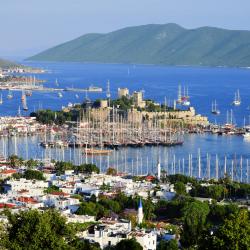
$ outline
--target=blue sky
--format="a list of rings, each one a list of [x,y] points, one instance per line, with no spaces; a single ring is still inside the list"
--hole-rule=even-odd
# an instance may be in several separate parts
[[[0,19],[1,23],[0,38],[0,56],[28,56],[60,43],[67,41],[89,32],[99,32],[104,33],[128,26],[130,26],[153,23],[164,23],[175,22],[187,28],[193,28],[203,26],[213,26],[234,29],[246,29],[250,30],[250,24],[249,20],[250,12],[250,0],[87,0],[0,0]]]

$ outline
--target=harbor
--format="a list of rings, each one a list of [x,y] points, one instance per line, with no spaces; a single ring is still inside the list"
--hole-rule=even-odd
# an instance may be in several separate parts
[[[44,91],[31,91],[31,95],[27,91],[22,90],[17,102],[12,101],[16,95],[14,90],[2,90],[3,103],[0,108],[13,104],[17,105],[14,116],[19,113],[21,119],[32,111],[37,112],[44,108],[50,108],[64,113],[77,112],[74,108],[74,100],[85,107],[78,120],[61,125],[50,125],[40,124],[34,129],[3,127],[0,144],[3,154],[6,159],[12,154],[16,154],[25,158],[30,157],[42,160],[46,162],[53,160],[69,161],[75,164],[94,163],[104,172],[110,167],[114,167],[120,172],[134,175],[153,174],[157,169],[158,161],[168,174],[180,173],[194,176],[198,178],[220,178],[226,173],[243,182],[248,182],[248,160],[249,156],[248,127],[248,115],[246,105],[248,105],[244,96],[244,90],[240,95],[240,106],[231,105],[234,100],[233,90],[225,95],[229,95],[225,105],[219,96],[206,97],[207,101],[204,107],[204,98],[199,97],[191,83],[168,86],[166,90],[154,92],[153,85],[145,91],[141,91],[126,83],[126,88],[117,80],[110,81],[108,86],[106,81],[101,85],[102,93],[94,87],[93,92],[89,91],[92,86],[80,85],[75,89],[68,79],[57,81],[56,78],[61,79],[60,75],[50,75],[46,72],[39,76],[43,80],[49,80],[52,84],[43,83]],[[114,98],[123,94],[127,95],[129,87],[133,90],[131,94],[138,107],[134,107],[126,114],[114,103],[110,103],[104,100],[110,97]],[[157,110],[157,112],[145,110],[144,105],[149,105],[148,98],[155,95],[155,102],[150,107]],[[103,100],[100,108],[88,108],[90,104],[94,104],[96,99]],[[137,68],[131,68],[129,78],[137,72]],[[92,74],[93,82],[99,82]],[[158,74],[163,69],[155,69]],[[18,105],[23,108],[18,113]],[[45,98],[49,98],[51,102],[46,102]],[[25,102],[29,111],[25,111]],[[239,91],[235,89],[237,98]],[[19,122],[11,121],[12,125]],[[166,106],[172,108],[167,111]],[[37,103],[34,108],[34,99]],[[128,67],[118,66],[123,69]],[[82,78],[77,78],[80,83]],[[84,64],[84,67],[92,67]],[[54,113],[53,117],[59,115]],[[28,122],[24,120],[23,125]]]

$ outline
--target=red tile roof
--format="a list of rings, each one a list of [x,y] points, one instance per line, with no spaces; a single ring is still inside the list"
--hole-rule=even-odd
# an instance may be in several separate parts
[[[50,193],[53,195],[64,196],[68,196],[70,195],[64,192],[58,191],[54,191]]]
[[[22,202],[29,203],[38,203],[37,200],[33,199],[35,198],[29,197],[18,197],[17,200]]]
[[[17,170],[11,169],[7,169],[2,171],[1,170],[0,174],[13,174],[17,172]]]
[[[0,203],[0,208],[14,208],[15,206],[15,204],[7,203]]]

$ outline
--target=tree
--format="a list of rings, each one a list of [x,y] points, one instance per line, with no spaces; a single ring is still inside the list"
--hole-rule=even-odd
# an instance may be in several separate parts
[[[117,175],[117,173],[116,169],[109,167],[106,172],[107,175],[112,175],[113,176]]]
[[[189,247],[197,244],[198,241],[202,234],[205,227],[207,216],[209,213],[209,207],[207,203],[205,203],[198,201],[192,201],[194,202],[187,203],[184,207],[182,211],[184,224],[183,225],[183,230],[181,236],[181,242],[184,247]]]
[[[81,215],[89,215],[94,216],[98,218],[100,218],[109,214],[109,209],[108,211],[105,207],[98,203],[91,202],[87,202],[83,201],[80,205],[76,212],[76,214]]]
[[[70,249],[68,242],[72,240],[74,233],[71,227],[66,223],[66,219],[54,210],[49,210],[42,213],[36,210],[32,210],[28,211],[22,211],[17,214],[11,214],[9,211],[8,215],[9,223],[7,229],[7,237],[3,244],[7,249],[13,250],[24,249],[28,250],[53,249],[59,250],[64,249]]]
[[[66,170],[72,170],[74,169],[74,165],[70,162],[57,161],[55,164],[55,169],[57,174],[59,175],[64,174]]]
[[[134,238],[132,239],[128,239],[122,240],[115,246],[115,250],[143,250],[143,248]]]
[[[186,193],[186,187],[184,183],[180,181],[179,181],[174,184],[174,188],[178,196],[179,195],[185,195]]]
[[[215,233],[208,233],[206,237],[204,237],[205,240],[200,244],[200,249],[218,249],[233,250],[250,249],[250,224],[249,215],[247,210],[240,210],[237,214],[233,214],[229,219],[226,219],[223,225],[221,225]]]
[[[229,219],[232,214],[236,214],[239,212],[239,208],[237,205],[233,204],[223,205],[213,204],[211,205],[210,206],[210,212],[208,217],[211,222],[215,224],[220,224],[224,223],[225,219]]]
[[[178,242],[174,239],[172,239],[168,241],[164,240],[162,240],[160,241],[158,247],[157,245],[157,250],[176,250],[180,249],[178,247]]]
[[[100,172],[99,168],[94,164],[81,164],[83,165],[77,166],[75,168],[76,172],[81,173],[88,174],[92,174],[93,172],[98,173]]]
[[[45,193],[49,194],[56,191],[57,192],[62,190],[58,189],[60,188],[54,185],[53,185],[44,190],[44,194]]]
[[[30,159],[25,162],[25,166],[30,169],[32,169],[37,166],[38,166],[38,161],[31,159]]]
[[[86,201],[82,202],[76,212],[76,214],[81,215],[86,215],[97,216],[98,212],[96,208],[96,203],[90,202],[84,202]]]
[[[101,250],[101,249],[98,243],[91,243],[87,240],[84,240],[76,239],[72,241],[70,245],[73,247],[72,250],[74,249],[75,250]]]
[[[147,199],[143,201],[143,204],[144,216],[146,220],[150,220],[154,218],[155,216],[154,212],[155,210],[155,205],[153,203],[151,198],[149,194],[148,195]]]
[[[18,168],[22,166],[23,164],[23,160],[22,158],[17,156],[18,155],[13,155],[9,156],[8,160],[11,167],[16,168]]]
[[[120,213],[121,211],[121,204],[120,206],[119,202],[116,201],[111,199],[102,199],[98,202],[107,209],[113,211],[115,213]]]
[[[34,180],[32,179],[39,180],[45,180],[45,177],[44,177],[42,172],[35,170],[28,169],[28,171],[27,169],[23,175],[23,178],[26,178],[28,180]]]

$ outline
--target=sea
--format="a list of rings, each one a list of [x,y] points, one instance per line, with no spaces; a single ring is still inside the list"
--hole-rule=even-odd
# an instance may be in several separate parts
[[[62,106],[66,106],[70,103],[81,103],[87,97],[93,100],[99,98],[105,98],[106,94],[107,82],[110,81],[110,90],[112,99],[117,97],[117,89],[125,87],[132,91],[144,90],[144,99],[152,99],[159,103],[164,103],[166,99],[169,105],[173,105],[174,100],[177,99],[178,86],[188,89],[191,105],[197,113],[208,117],[210,123],[223,124],[227,122],[228,114],[232,114],[233,121],[238,127],[250,124],[250,68],[200,67],[177,67],[129,64],[109,64],[54,62],[29,62],[23,61],[24,65],[41,68],[47,71],[42,74],[35,74],[36,78],[46,81],[44,86],[56,88],[56,78],[60,88],[72,87],[77,88],[86,88],[92,85],[102,87],[104,91],[100,93],[89,93],[63,92],[63,97],[59,98],[57,92],[33,92],[32,96],[27,98],[28,112],[22,111],[22,115],[27,115],[31,112],[41,109],[61,110]],[[242,136],[222,136],[207,134],[191,134],[185,136],[184,145],[171,148],[157,147],[147,147],[135,149],[120,149],[108,157],[103,156],[85,157],[79,149],[66,149],[62,152],[58,149],[44,149],[39,146],[40,138],[17,138],[17,147],[13,147],[15,139],[11,138],[6,142],[2,141],[7,139],[0,139],[0,149],[6,154],[16,153],[25,158],[41,158],[50,157],[59,160],[70,160],[77,164],[89,162],[97,164],[103,172],[109,166],[115,167],[118,171],[136,174],[155,173],[158,163],[169,173],[175,173],[179,172],[202,178],[207,176],[214,177],[223,176],[225,171],[238,180],[248,182],[248,157],[250,160],[250,141],[244,140]],[[7,99],[8,91],[2,91],[3,103],[0,107],[0,116],[15,116],[21,103],[21,91],[13,92],[14,97],[11,101]],[[221,114],[216,116],[211,113],[211,103],[216,100]],[[232,105],[235,93],[239,90],[242,104],[236,107]],[[2,146],[6,143],[8,147]]]

